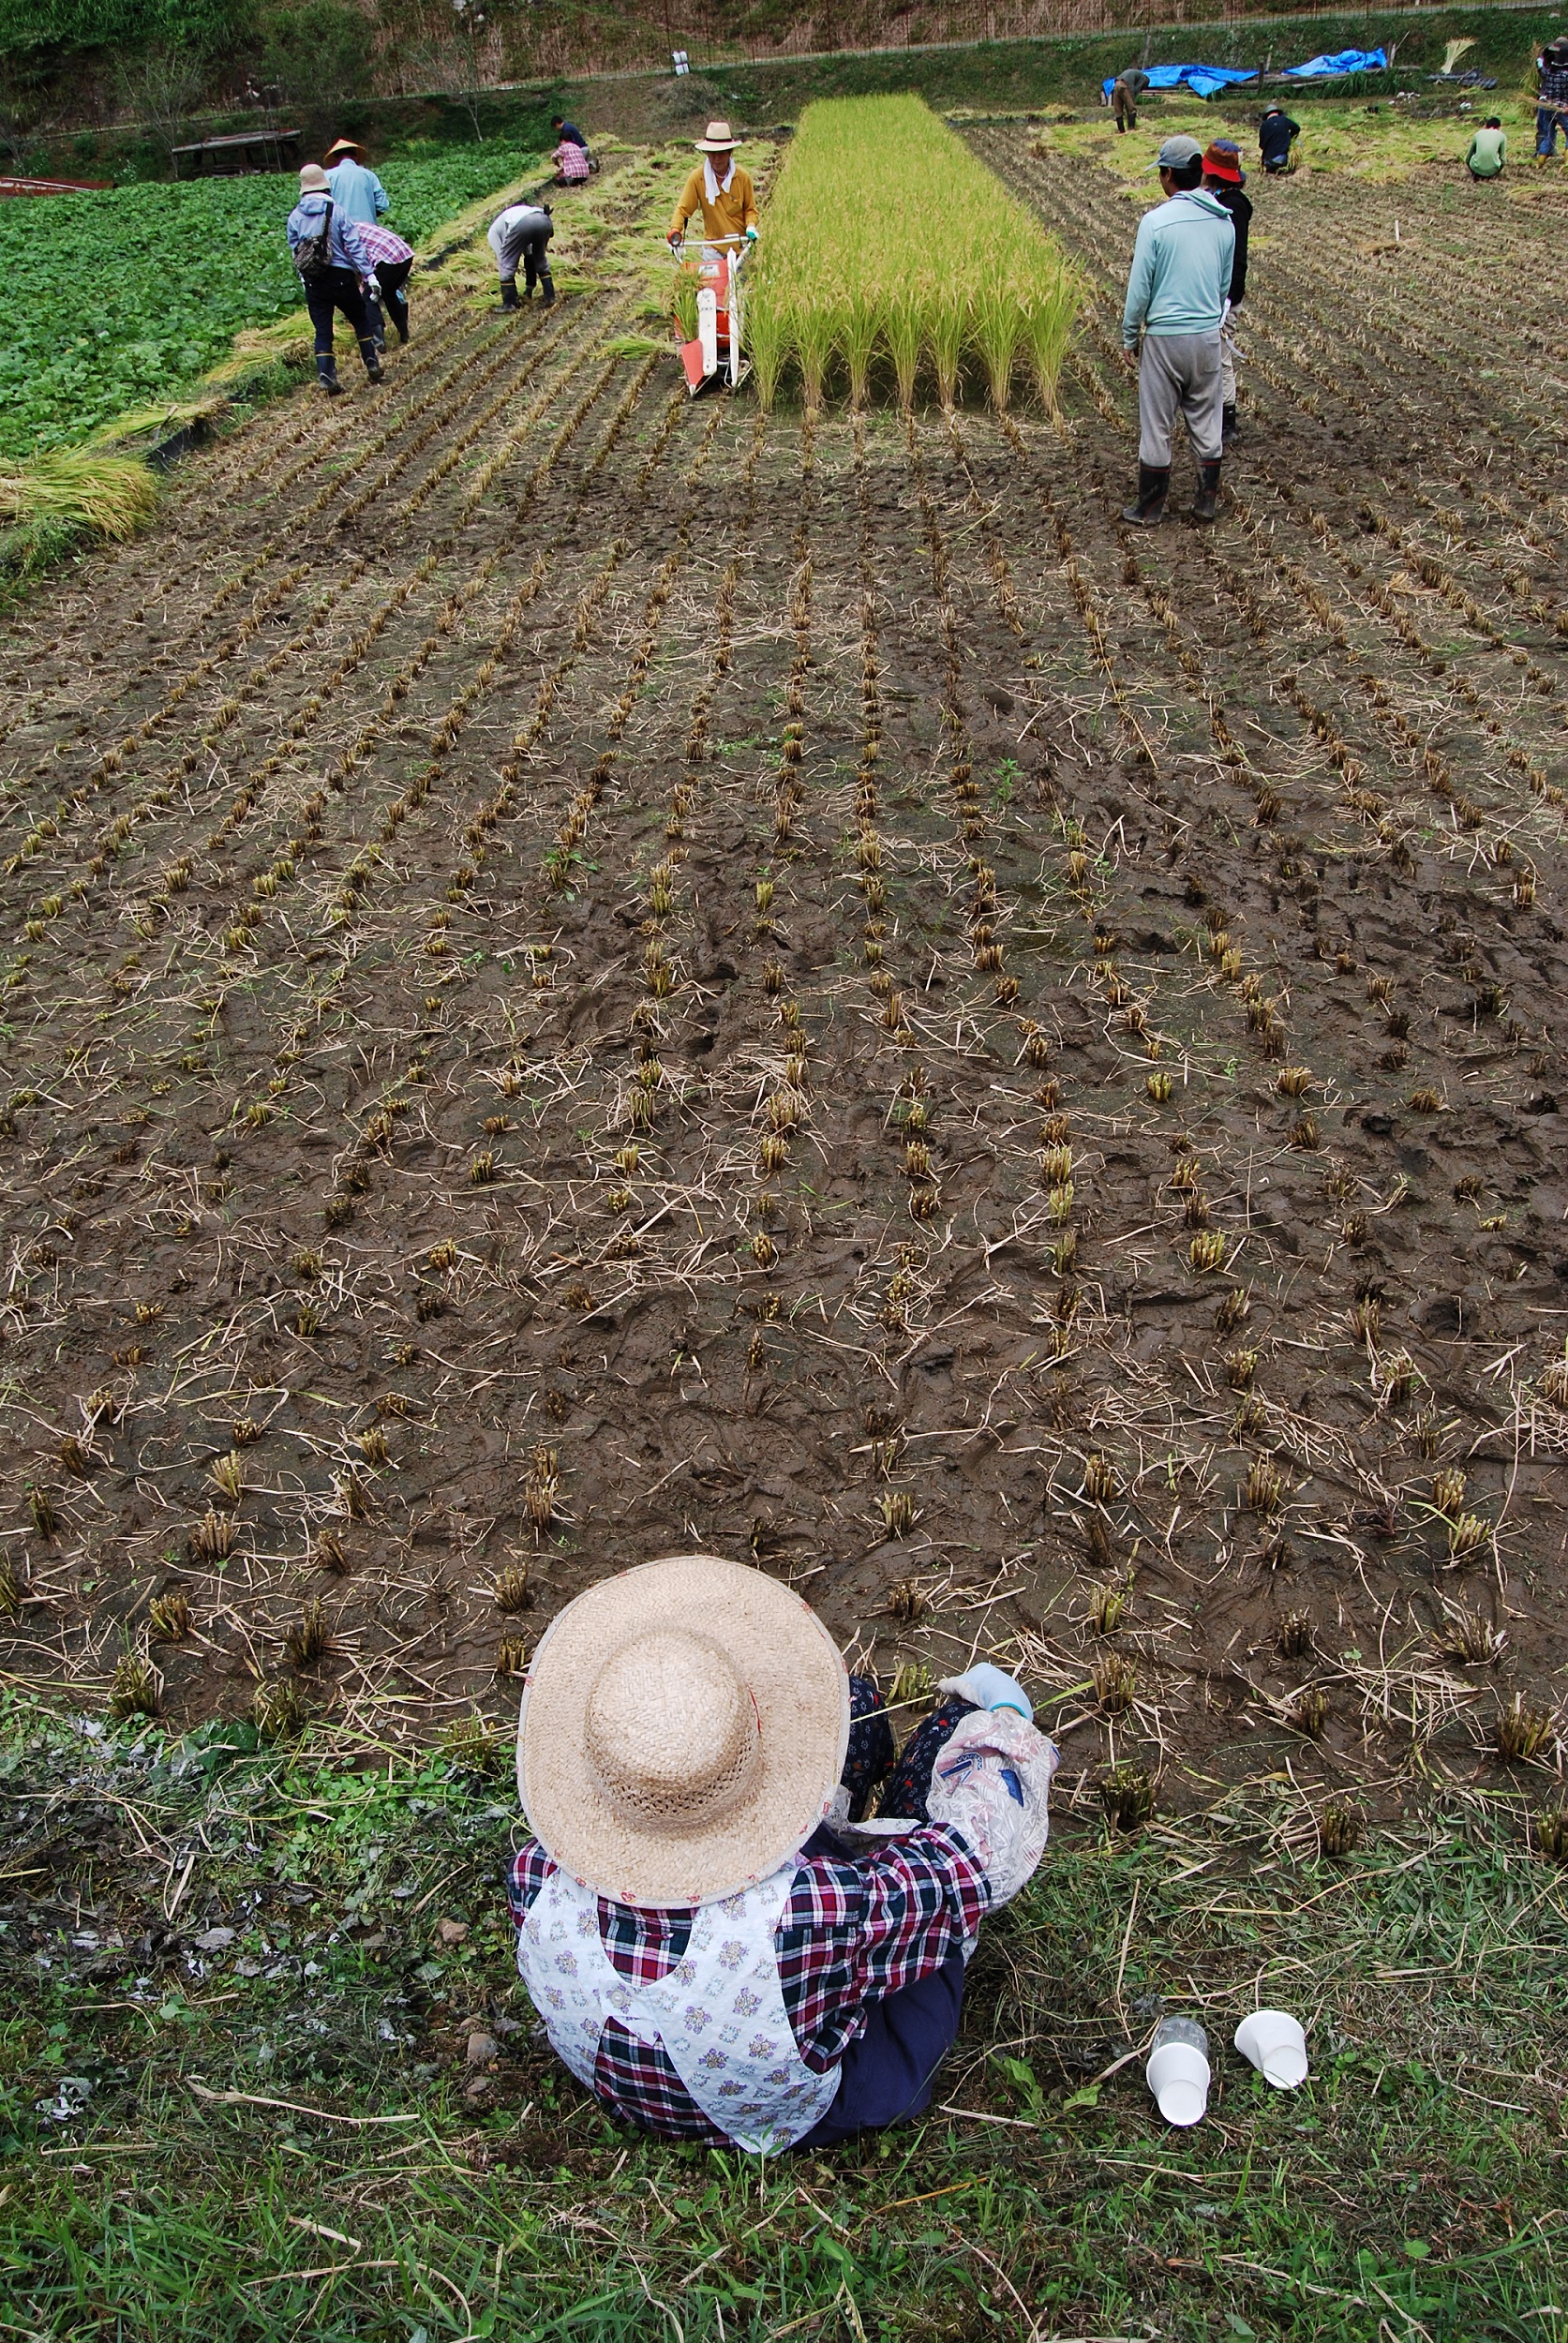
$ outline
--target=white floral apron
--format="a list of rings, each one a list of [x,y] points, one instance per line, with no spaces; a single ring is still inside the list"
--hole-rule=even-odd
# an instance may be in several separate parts
[[[783,1998],[774,1938],[799,1864],[794,1857],[771,1875],[736,1895],[696,1908],[686,1953],[657,1984],[637,1985],[616,1971],[599,1936],[597,1894],[557,1869],[540,1890],[518,1934],[518,1967],[557,2053],[586,2086],[593,2088],[598,2048],[605,2022],[613,2017],[642,2043],[661,2046],[701,2113],[737,2143],[751,2153],[778,2153],[803,2138],[832,2104],[841,2080],[837,2067],[816,2074],[801,2060]]]

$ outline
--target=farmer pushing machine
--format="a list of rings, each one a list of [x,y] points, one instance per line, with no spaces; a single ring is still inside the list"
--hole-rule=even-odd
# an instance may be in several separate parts
[[[758,234],[755,197],[750,175],[734,161],[735,142],[728,121],[713,120],[695,145],[703,160],[692,173],[676,206],[666,239],[678,261],[684,261],[684,232],[688,222],[700,211],[704,233],[697,268],[696,335],[681,343],[681,357],[692,396],[723,387],[737,388],[747,371],[743,351],[740,275]]]

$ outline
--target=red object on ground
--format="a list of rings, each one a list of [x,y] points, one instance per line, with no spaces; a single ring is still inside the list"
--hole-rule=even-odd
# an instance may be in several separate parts
[[[106,190],[113,185],[110,182],[85,182],[70,180],[22,178],[0,175],[0,198],[52,195],[71,192]]]

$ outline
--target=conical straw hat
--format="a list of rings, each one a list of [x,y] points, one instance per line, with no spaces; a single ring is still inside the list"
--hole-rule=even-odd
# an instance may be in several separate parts
[[[828,1811],[846,1754],[850,1710],[847,1671],[824,1624],[800,1598],[759,1571],[704,1554],[656,1560],[620,1574],[575,1599],[549,1626],[530,1665],[519,1719],[516,1770],[522,1806],[536,1838],[563,1869],[603,1895],[637,1907],[688,1907],[719,1900],[769,1874],[798,1851]]]

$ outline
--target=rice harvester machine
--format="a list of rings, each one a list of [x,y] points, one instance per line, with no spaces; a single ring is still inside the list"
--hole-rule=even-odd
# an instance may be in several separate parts
[[[754,246],[744,235],[704,240],[692,256],[682,242],[672,247],[679,267],[696,267],[696,336],[679,343],[679,354],[692,398],[725,388],[738,388],[751,369],[744,352],[741,276]],[[677,311],[678,331],[683,330]]]

